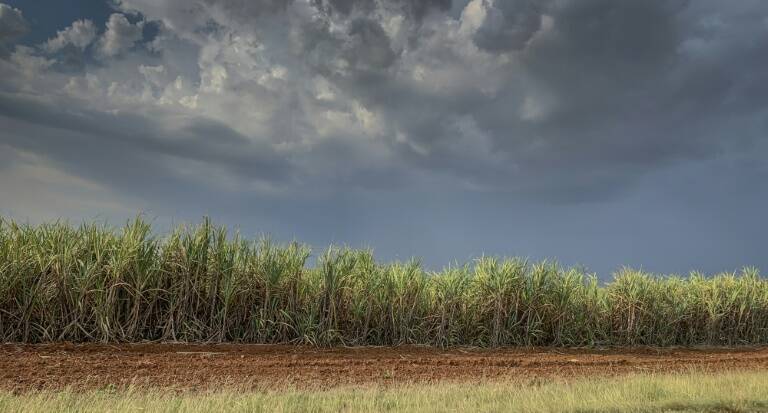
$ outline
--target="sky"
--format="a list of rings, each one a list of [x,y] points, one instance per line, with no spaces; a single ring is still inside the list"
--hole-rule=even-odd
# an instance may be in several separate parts
[[[767,271],[768,195],[768,3],[763,0],[361,0],[0,0],[0,216],[31,222],[101,220],[117,226],[140,213],[162,228],[207,216],[252,238],[267,233],[277,240],[303,240],[320,250],[331,243],[373,248],[382,261],[420,257],[427,267],[437,269],[484,255],[517,256],[581,266],[605,279],[624,265],[658,273],[719,272],[755,266]]]

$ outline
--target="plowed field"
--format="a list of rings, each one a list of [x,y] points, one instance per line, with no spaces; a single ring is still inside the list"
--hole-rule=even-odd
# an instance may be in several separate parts
[[[323,349],[295,346],[154,344],[112,345],[86,345],[60,344],[35,346],[6,344],[0,346],[0,388],[20,392],[43,389],[84,389],[123,388],[130,385],[157,387],[178,390],[203,390],[234,386],[257,389],[302,388],[327,388],[341,385],[392,384],[448,380],[459,381],[478,381],[510,378],[535,381],[570,378],[591,375],[615,375],[653,372],[747,370],[768,369],[768,348],[651,349],[647,348],[597,350],[540,348],[536,349],[441,349],[411,346],[391,348],[335,348]]]

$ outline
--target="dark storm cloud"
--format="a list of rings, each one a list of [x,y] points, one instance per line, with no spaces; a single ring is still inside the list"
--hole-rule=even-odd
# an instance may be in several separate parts
[[[346,16],[350,14],[354,9],[358,9],[362,11],[369,11],[374,7],[375,3],[373,0],[312,0],[313,4],[320,10],[328,14],[334,13],[339,13]]]
[[[225,125],[213,121],[199,120],[185,126],[179,130],[162,133],[163,128],[150,119],[133,115],[115,115],[86,110],[74,113],[61,111],[57,106],[17,98],[9,99],[7,95],[0,94],[0,116],[24,122],[14,124],[16,131],[7,131],[1,134],[3,141],[16,147],[39,153],[44,153],[70,170],[97,180],[112,183],[119,181],[135,188],[143,187],[147,181],[139,178],[146,173],[147,159],[157,168],[162,169],[163,159],[201,162],[231,173],[242,179],[281,182],[290,180],[288,162],[268,145],[251,141]],[[152,175],[153,186],[158,184],[155,180],[175,173],[171,170],[167,170]],[[27,128],[37,131],[28,135],[17,132]],[[52,131],[67,132],[59,135]]]
[[[549,1],[529,0],[501,1],[488,8],[487,15],[482,25],[475,34],[473,40],[479,48],[493,52],[522,49],[535,33],[541,28],[543,11],[547,9]]]
[[[643,2],[575,1],[553,12],[554,26],[551,33],[530,45],[523,57],[525,66],[535,80],[555,94],[557,103],[551,117],[535,129],[553,138],[555,147],[581,152],[587,160],[617,160],[629,163],[652,164],[673,154],[712,153],[720,143],[754,138],[754,131],[745,130],[726,140],[700,129],[704,124],[724,122],[728,117],[728,102],[748,90],[742,82],[757,86],[764,76],[754,69],[765,66],[768,62],[759,51],[768,48],[765,32],[763,17],[746,19],[742,16],[729,16],[727,11],[714,15],[698,15],[698,10],[683,2],[653,1]],[[723,19],[724,31],[736,30],[737,26],[748,25],[757,38],[729,39],[707,53],[737,53],[732,58],[711,60],[691,53],[686,47],[697,40],[690,26],[715,17]],[[753,115],[759,115],[760,109],[768,100],[765,96],[754,96],[751,105]],[[737,68],[748,76],[742,77],[730,71]],[[696,80],[701,75],[707,76],[706,85]],[[699,95],[703,92],[712,94],[707,98]],[[700,83],[691,88],[687,82]]]
[[[766,91],[766,7],[758,5],[724,7],[711,2],[692,3],[682,0],[617,1],[605,0],[528,1],[474,1],[471,5],[484,14],[475,29],[463,35],[480,50],[470,55],[454,44],[462,34],[440,22],[430,22],[420,33],[419,43],[397,42],[397,32],[384,28],[390,21],[376,14],[360,18],[356,11],[392,6],[407,19],[420,20],[426,11],[445,12],[452,4],[446,1],[386,2],[332,0],[314,3],[317,8],[350,17],[334,27],[324,18],[304,19],[297,14],[284,22],[295,26],[302,46],[296,58],[304,67],[295,76],[321,76],[332,84],[343,99],[353,99],[375,114],[383,125],[377,142],[401,160],[390,165],[445,177],[489,190],[508,191],[562,201],[612,197],[650,170],[684,160],[708,159],[729,151],[747,148],[766,131],[757,119],[768,102]],[[286,97],[268,123],[266,135],[258,138],[265,146],[248,152],[226,143],[231,129],[208,133],[218,139],[198,137],[184,129],[175,130],[190,147],[163,146],[166,139],[151,139],[149,147],[162,152],[178,151],[182,156],[232,165],[228,168],[248,176],[248,157],[257,155],[253,175],[269,178],[288,175],[293,166],[285,162],[269,162],[272,145],[284,141],[297,142],[296,132],[311,136],[317,123],[308,119],[314,113],[303,106],[304,99]],[[266,13],[291,14],[292,2],[205,0],[206,7],[225,13],[216,20],[224,32],[229,18],[239,22],[235,34],[248,33],[243,21]],[[261,49],[284,54],[290,45],[277,43],[271,24],[252,27]],[[230,93],[266,93],[244,74],[238,77],[224,65],[223,79],[231,79]],[[734,112],[747,119],[727,140],[720,135]],[[421,65],[437,72],[448,71],[444,79],[430,74],[416,83],[408,77]],[[328,156],[321,146],[353,145],[344,133],[338,139],[312,145],[318,156]],[[318,101],[312,104],[327,110],[342,110],[348,102],[329,103]],[[168,0],[162,10],[177,10],[176,1]],[[142,11],[142,0],[124,4]],[[146,134],[151,135],[158,122],[148,122]],[[180,11],[206,12],[188,5]],[[486,76],[496,80],[490,87],[484,83]],[[317,158],[311,164],[334,165]],[[430,85],[430,90],[418,87],[420,81]],[[506,56],[506,63],[497,63],[500,56]]]
[[[243,24],[253,24],[253,19],[265,16],[267,17],[283,13],[292,4],[294,0],[205,0],[204,4],[210,6],[219,8],[230,17],[236,21]]]
[[[431,149],[426,155],[405,144],[396,146],[416,164],[455,173],[461,168],[470,173],[464,176],[505,189],[519,189],[547,198],[567,200],[602,198],[629,186],[646,171],[682,160],[712,158],[737,147],[748,147],[767,133],[762,117],[768,102],[768,94],[749,91],[765,89],[766,47],[766,7],[754,6],[761,11],[750,16],[724,9],[712,14],[681,1],[618,2],[598,0],[557,2],[545,7],[545,3],[501,2],[488,9],[491,17],[497,7],[507,13],[501,21],[486,20],[472,40],[491,54],[518,49],[519,65],[508,69],[526,73],[527,93],[513,80],[490,99],[471,89],[449,100],[442,96],[414,96],[410,94],[384,100],[400,103],[385,107],[420,147]],[[500,165],[468,166],[466,152],[451,150],[452,135],[446,127],[452,119],[469,113],[491,140],[491,148],[507,160]],[[696,28],[714,18],[722,23],[703,55],[697,55],[687,48],[697,45]],[[729,121],[736,111],[741,118],[754,119],[734,128]],[[545,15],[552,21],[546,30],[539,23]],[[530,116],[520,116],[520,111],[530,110]],[[489,23],[496,34],[487,32]]]
[[[351,21],[348,33],[352,39],[351,44],[345,54],[346,60],[355,68],[359,70],[375,70],[381,68],[386,68],[393,64],[396,58],[395,52],[392,50],[389,38],[378,22],[368,19],[361,18]]]
[[[633,232],[652,244],[654,233],[670,227],[698,238],[719,235],[733,245],[731,258],[755,248],[736,240],[717,216],[727,216],[745,238],[758,243],[753,227],[766,227],[758,210],[768,197],[762,182],[768,168],[768,5],[764,1],[676,0],[331,0],[295,1],[269,0],[119,0],[110,10],[33,30],[24,46],[13,45],[31,19],[21,2],[0,8],[0,38],[7,53],[0,55],[0,148],[12,149],[0,157],[4,165],[0,185],[22,187],[16,179],[41,157],[57,169],[158,206],[190,205],[194,214],[212,207],[234,220],[256,214],[276,233],[284,229],[313,241],[361,239],[378,233],[393,252],[403,237],[393,229],[403,222],[417,255],[423,247],[446,260],[482,247],[501,253],[558,253],[573,261],[576,251],[599,256],[607,243],[622,263],[642,263],[630,245]],[[510,241],[513,251],[495,249],[519,229],[522,236]],[[739,202],[738,212],[726,212],[728,201],[706,202],[715,197]],[[672,263],[661,248],[646,247],[647,253]],[[699,240],[686,253],[692,258],[705,245]],[[682,234],[665,244],[668,250],[686,239]],[[686,223],[686,208],[698,210],[703,211]],[[611,228],[626,230],[625,246]],[[594,225],[604,232],[587,238]],[[156,27],[157,35],[148,36],[145,27]],[[627,216],[642,217],[622,225]]]
[[[283,11],[291,4],[293,0],[205,0],[206,4],[216,5],[220,5],[226,10],[234,15],[246,17],[247,16],[253,17],[265,13],[273,13]]]
[[[385,0],[381,2],[385,7],[392,6],[397,8],[408,17],[418,21],[422,20],[430,11],[445,11],[450,9],[452,4],[452,0]],[[320,10],[326,13],[338,13],[344,15],[349,15],[354,11],[362,13],[367,13],[373,10],[377,5],[376,0],[312,0],[312,3]]]

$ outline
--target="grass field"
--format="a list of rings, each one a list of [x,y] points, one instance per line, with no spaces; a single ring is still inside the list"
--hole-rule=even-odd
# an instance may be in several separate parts
[[[736,372],[711,375],[683,375],[629,376],[619,379],[582,379],[577,381],[532,383],[504,382],[476,384],[444,384],[391,387],[370,387],[342,388],[324,391],[240,392],[231,390],[211,393],[173,394],[136,389],[125,392],[117,391],[35,393],[19,395],[0,393],[0,411],[21,412],[59,411],[64,412],[268,412],[371,412],[394,411],[445,412],[719,412],[768,412],[768,372]]]
[[[768,282],[754,269],[717,275],[657,276],[630,269],[621,270],[606,285],[578,268],[565,268],[549,262],[531,263],[521,259],[480,258],[466,265],[452,266],[437,272],[426,271],[417,261],[378,263],[370,251],[333,247],[319,254],[310,266],[310,248],[297,243],[279,246],[265,239],[250,241],[205,221],[195,227],[181,227],[164,236],[154,236],[149,224],[137,218],[119,230],[92,223],[75,227],[62,223],[33,226],[0,220],[0,340],[4,342],[134,342],[150,340],[201,342],[282,343],[321,345],[378,345],[423,344],[438,346],[522,346],[731,345],[768,343]]]

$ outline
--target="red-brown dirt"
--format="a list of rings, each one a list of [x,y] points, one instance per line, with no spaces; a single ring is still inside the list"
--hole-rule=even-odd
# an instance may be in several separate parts
[[[21,392],[40,389],[89,389],[120,388],[132,385],[181,390],[203,390],[232,386],[263,389],[273,389],[289,387],[310,388],[325,388],[342,385],[389,384],[446,380],[467,381],[502,379],[544,380],[594,375],[615,375],[642,372],[712,371],[768,368],[768,348],[653,349],[649,348],[595,350],[542,348],[532,349],[441,349],[413,346],[390,348],[318,348],[294,346],[250,345],[194,345],[180,344],[80,345],[70,344],[24,345],[0,344],[0,389]]]

